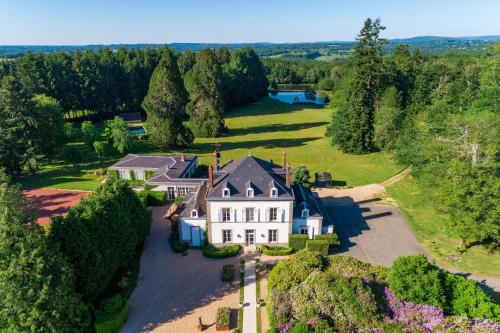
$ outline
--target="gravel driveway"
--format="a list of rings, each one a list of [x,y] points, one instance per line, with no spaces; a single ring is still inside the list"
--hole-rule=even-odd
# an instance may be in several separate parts
[[[200,315],[204,325],[209,326],[204,332],[215,332],[215,320],[217,308],[221,306],[227,306],[237,310],[239,301],[239,295],[238,282],[232,287],[220,280],[222,264],[238,262],[238,257],[222,260],[208,259],[202,256],[201,251],[197,250],[189,250],[187,257],[173,252],[168,245],[168,238],[170,231],[170,226],[163,217],[166,207],[153,207],[153,224],[142,254],[139,281],[129,300],[129,306],[130,312],[128,321],[121,331],[123,333],[152,332],[180,333],[195,332]]]
[[[379,204],[377,199],[367,199],[356,201],[350,196],[333,197],[324,195],[324,192],[319,192],[324,204],[334,222],[335,227],[342,244],[336,253],[352,256],[369,263],[388,266],[398,257],[402,255],[413,255],[427,252],[417,240],[398,208],[389,205]]]

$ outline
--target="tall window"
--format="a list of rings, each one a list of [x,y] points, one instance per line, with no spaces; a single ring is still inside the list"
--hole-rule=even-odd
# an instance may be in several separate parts
[[[188,192],[189,192],[190,188],[186,187],[178,187],[177,190],[178,196],[185,197]]]
[[[303,234],[308,234],[308,230],[307,227],[303,227],[300,229],[300,233]]]
[[[253,208],[245,208],[245,221],[247,222],[254,221],[255,219],[255,209]]]
[[[231,219],[231,212],[230,208],[222,208],[222,221],[225,222],[230,221]]]
[[[253,198],[254,196],[254,190],[250,188],[248,188],[247,191],[247,197],[249,198]]]
[[[227,243],[232,242],[232,230],[222,230],[222,237],[223,243]]]
[[[277,221],[278,219],[278,208],[270,208],[269,220],[272,221]]]
[[[277,238],[278,232],[278,230],[269,230],[268,239],[269,243],[274,243],[278,242],[278,236]]]

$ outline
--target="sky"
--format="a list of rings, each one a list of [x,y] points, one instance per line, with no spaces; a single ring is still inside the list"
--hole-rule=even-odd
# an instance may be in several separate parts
[[[500,35],[500,0],[294,0],[55,0],[0,0],[0,45],[67,45],[131,43],[214,42],[222,43],[241,42],[297,42],[353,40],[367,17],[379,17],[387,28],[382,35],[387,38],[402,38],[427,35],[456,36]]]

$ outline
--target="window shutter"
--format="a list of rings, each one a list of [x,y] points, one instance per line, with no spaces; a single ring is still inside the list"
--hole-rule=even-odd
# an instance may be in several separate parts
[[[260,222],[260,209],[257,209],[257,221]]]
[[[218,222],[222,222],[222,213],[221,209],[218,209]]]
[[[233,209],[233,215],[234,213],[233,217],[232,222],[236,222],[237,220],[237,209]]]
[[[242,208],[241,219],[242,222],[246,222],[246,219],[245,208]]]
[[[265,217],[264,221],[267,221],[265,222],[269,221],[270,215],[269,217],[270,211],[271,210],[267,209],[265,211]]]
[[[281,222],[284,222],[285,220],[285,209],[281,209]]]

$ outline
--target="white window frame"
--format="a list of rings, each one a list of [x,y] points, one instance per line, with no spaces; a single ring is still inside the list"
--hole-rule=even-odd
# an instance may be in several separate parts
[[[303,208],[305,209],[302,209],[301,216],[303,218],[308,218],[309,216],[309,210],[307,208]]]
[[[269,221],[276,222],[278,221],[278,208],[274,207],[270,207],[272,208],[269,208]],[[273,216],[274,215],[274,219]],[[274,211],[274,214],[273,213]]]
[[[277,198],[278,196],[278,192],[277,188],[272,188],[270,191],[270,197],[273,198]]]
[[[254,190],[251,188],[247,188],[246,193],[248,198],[253,198],[254,196]]]
[[[231,220],[231,209],[229,208],[222,208],[221,210],[221,214],[222,222],[230,222]]]
[[[308,235],[308,228],[306,227],[301,227],[300,230],[300,234],[304,234]]]
[[[249,222],[256,221],[255,218],[255,208],[251,207],[247,207],[246,209],[245,207],[245,222]],[[251,218],[249,218],[249,212],[251,212]]]
[[[276,229],[269,229],[268,232],[268,242],[271,243],[277,243],[278,241],[278,230]]]
[[[198,211],[195,209],[194,208],[191,212],[191,217],[193,218],[197,218],[198,216]]]
[[[222,191],[222,197],[225,198],[229,198],[230,196],[230,192],[229,188],[224,188]]]
[[[185,197],[187,193],[189,193],[191,189],[192,188],[186,187],[177,187],[177,195],[181,197]]]
[[[223,229],[222,232],[222,243],[232,243],[232,230],[230,229]]]

